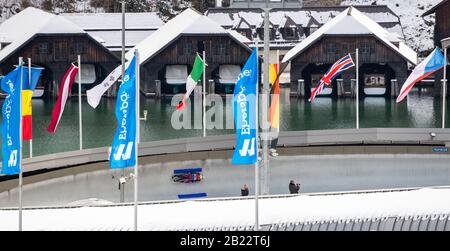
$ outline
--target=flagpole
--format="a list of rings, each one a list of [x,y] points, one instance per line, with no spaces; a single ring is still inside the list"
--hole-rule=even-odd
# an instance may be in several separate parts
[[[359,110],[359,48],[357,48],[356,51],[356,129],[360,129],[360,125]]]
[[[126,12],[126,4],[124,0],[122,3],[122,51],[121,60],[122,64],[121,71],[122,69],[121,79],[121,83],[123,83],[123,81],[125,73],[125,24],[126,18],[125,14]],[[125,201],[125,183],[121,184],[119,180],[120,196],[120,203],[124,203]],[[122,178],[125,177],[125,171],[123,168],[121,172],[122,176]]]
[[[136,85],[136,133],[135,156],[136,160],[135,173],[135,179],[134,186],[135,184],[134,205],[134,230],[138,232],[138,174],[139,158],[138,160],[139,155],[138,153],[140,141],[140,94],[139,90],[140,86],[140,58],[139,51],[136,49]]]
[[[23,62],[23,58],[21,56],[19,59],[19,67],[21,67],[20,77],[19,93],[20,113],[20,128],[19,132],[20,136],[20,157],[19,155],[20,160],[19,181],[19,231],[22,231],[22,215],[23,199],[22,195],[23,189],[23,165],[22,161],[23,135],[22,136],[23,131],[22,108],[22,104],[23,72],[23,67],[20,66],[22,66]]]
[[[447,92],[446,89],[447,75],[446,77],[447,71],[447,47],[445,47],[444,50],[444,65],[445,63],[443,74],[444,74],[443,79],[443,95],[442,114],[442,128],[445,129],[446,107],[446,96]]]
[[[280,50],[277,50],[277,79],[276,84],[278,84],[279,86],[281,76],[280,71],[281,64],[280,59]],[[279,108],[277,109],[281,110],[281,87],[280,90],[278,94],[276,95],[280,95],[278,97]],[[277,133],[278,133],[277,137],[279,137],[280,129],[280,118],[278,118],[278,120],[277,125],[278,123]],[[281,114],[280,112],[280,114],[279,117]],[[276,145],[275,147],[277,147]]]
[[[258,141],[259,131],[259,81],[260,77],[259,72],[259,54],[258,47],[259,43],[257,38],[256,43],[256,53],[257,63],[256,61],[258,74],[257,76],[256,97],[256,154],[255,175],[255,231],[259,231],[260,227],[259,226],[259,195],[260,191],[259,182],[259,145]]]
[[[78,55],[78,83],[79,101],[79,134],[80,140],[79,138],[80,147],[80,151],[83,150],[83,136],[82,117],[82,96],[81,87],[82,83],[81,70],[82,70],[81,63],[81,57],[82,56]]]
[[[206,53],[204,48],[203,53],[203,137],[206,137],[206,99]]]
[[[33,140],[32,137],[29,141],[29,158],[33,158]],[[31,58],[28,58],[29,75],[29,82],[30,84],[32,80],[31,77],[32,79],[31,64]],[[32,97],[31,98],[32,100]],[[32,117],[31,118],[32,120]],[[31,129],[32,131],[32,128]]]
[[[270,73],[269,75],[270,67],[270,9],[267,0],[266,1],[266,7],[262,10],[264,10],[264,42],[263,57],[264,65],[263,76],[262,99],[262,111],[263,116],[262,127],[262,135],[261,139],[262,149],[262,156],[261,154],[262,162],[261,177],[260,181],[262,181],[261,190],[262,194],[268,194],[269,186],[268,176],[269,170],[268,164],[269,160],[268,156],[269,150],[269,136],[270,128],[267,120],[268,114],[270,87]]]

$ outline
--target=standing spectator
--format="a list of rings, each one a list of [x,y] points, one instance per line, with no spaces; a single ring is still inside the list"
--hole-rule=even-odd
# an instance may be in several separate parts
[[[241,196],[245,196],[243,197],[249,196],[249,189],[247,185],[245,184],[241,189]]]
[[[300,184],[295,184],[295,181],[293,180],[291,180],[289,185],[289,189],[291,194],[298,194],[300,189]]]

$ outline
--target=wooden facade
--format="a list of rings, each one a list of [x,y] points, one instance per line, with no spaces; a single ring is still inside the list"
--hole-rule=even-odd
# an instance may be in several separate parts
[[[352,52],[352,57],[355,62],[356,59],[355,54],[356,48],[359,48],[360,84],[362,86],[364,82],[364,74],[384,74],[386,79],[387,88],[389,94],[391,79],[397,79],[401,84],[405,81],[408,75],[408,62],[396,52],[377,39],[373,36],[326,36],[317,41],[304,51],[295,57],[291,62],[291,89],[296,90],[299,78],[305,80],[305,94],[308,98],[310,94],[312,75],[317,74],[323,75],[336,61],[348,54]],[[337,78],[344,80],[344,88],[346,92],[350,92],[351,80],[356,78],[356,69],[352,68]],[[363,88],[360,88],[360,94],[363,94]],[[332,85],[336,86],[336,79]]]
[[[0,63],[0,69],[1,73],[5,74],[12,70],[17,63],[19,57],[23,57],[24,59],[31,58],[33,65],[37,65],[45,68],[41,78],[41,82],[38,86],[44,87],[46,95],[57,95],[57,91],[61,80],[68,69],[71,63],[77,61],[77,56],[81,55],[82,64],[91,64],[95,65],[96,79],[95,83],[87,87],[88,88],[100,83],[121,61],[104,47],[86,34],[54,34],[50,35],[38,34],[29,41],[20,47],[4,60]]]
[[[162,88],[164,93],[164,76],[165,70],[168,65],[188,65],[189,72],[192,68],[197,51],[201,55],[204,48],[206,55],[206,59],[208,66],[206,70],[207,81],[217,79],[218,70],[219,66],[228,64],[244,66],[251,53],[249,48],[240,44],[228,35],[220,35],[206,34],[204,35],[182,35],[176,39],[151,58],[144,62],[141,71],[141,91],[144,93],[155,93],[155,81],[159,79],[162,83]]]
[[[425,13],[424,12],[423,16],[427,16],[431,14],[435,13],[436,19],[434,31],[434,42],[437,47],[441,48],[442,46],[441,41],[446,38],[450,37],[450,0],[444,0]],[[435,83],[434,94],[437,96],[441,95],[442,91],[441,79],[443,78],[443,71],[441,70],[435,74]],[[450,79],[450,72],[447,72],[447,79]],[[449,58],[450,54],[450,49],[449,47],[447,55]],[[448,90],[447,95],[450,95],[450,90],[446,89]]]
[[[436,45],[440,47],[441,47],[441,41],[442,39],[450,37],[450,2],[449,0],[445,0],[428,12],[423,15],[428,15],[434,13],[436,14],[436,18],[434,40]]]

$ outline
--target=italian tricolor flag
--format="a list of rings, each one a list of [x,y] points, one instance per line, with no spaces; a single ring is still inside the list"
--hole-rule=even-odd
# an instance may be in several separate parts
[[[186,81],[186,93],[183,98],[183,99],[180,103],[176,108],[178,110],[182,110],[185,108],[186,104],[186,100],[188,99],[195,88],[203,73],[205,68],[205,64],[202,58],[197,54],[194,64],[193,69],[191,73],[188,77]]]

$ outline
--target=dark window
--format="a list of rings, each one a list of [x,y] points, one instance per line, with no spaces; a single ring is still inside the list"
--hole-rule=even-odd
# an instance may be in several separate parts
[[[193,47],[191,43],[187,43],[183,45],[183,54],[186,55],[191,55],[193,52]]]
[[[61,42],[55,42],[53,46],[54,46],[54,60],[57,61],[66,61],[68,57],[69,52],[67,42],[63,41],[59,41]]]
[[[295,39],[295,30],[297,29],[293,28],[286,28],[286,38],[291,39]]]
[[[84,44],[82,43],[75,43],[73,46],[72,50],[73,54],[79,55],[80,54],[85,54],[86,52],[86,48]]]
[[[49,54],[50,52],[50,44],[48,43],[40,43],[38,46],[38,54]]]
[[[342,47],[343,52],[342,50],[342,52],[346,54],[346,53],[350,53],[349,45],[348,44],[344,44]]]
[[[224,43],[220,43],[218,47],[218,55],[227,55],[228,50],[227,49],[227,45]]]
[[[360,47],[361,54],[366,55],[370,55],[372,52],[371,48],[369,43],[362,43],[361,42]]]
[[[326,47],[326,53],[329,55],[335,55],[337,51],[336,44],[334,43],[328,43]]]
[[[198,41],[197,44],[197,51],[199,54],[203,54],[203,52],[205,49],[205,45],[204,41]]]

